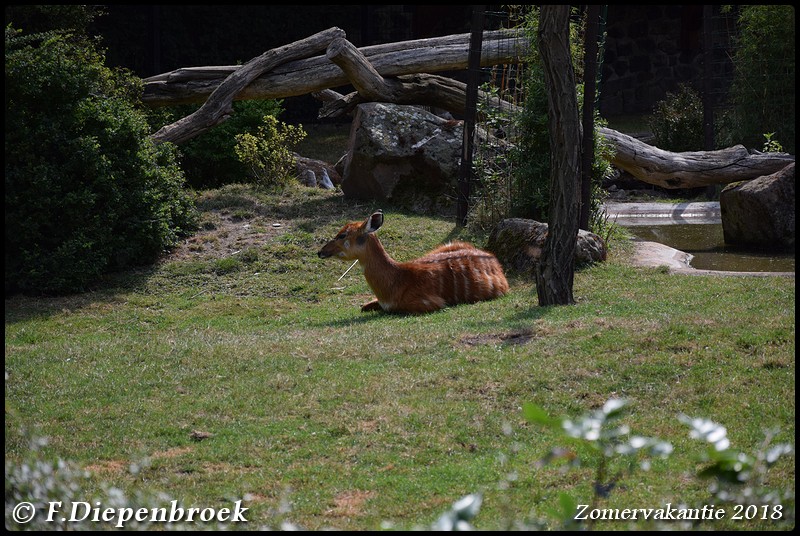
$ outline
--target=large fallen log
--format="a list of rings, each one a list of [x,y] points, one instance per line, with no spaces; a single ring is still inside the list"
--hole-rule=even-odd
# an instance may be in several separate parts
[[[387,44],[358,49],[344,39],[344,32],[334,27],[304,40],[266,52],[243,66],[209,67],[182,69],[147,79],[143,99],[146,104],[154,106],[207,101],[197,112],[161,129],[152,137],[159,141],[183,142],[227,118],[230,114],[232,100],[279,98],[314,93],[325,96],[326,101],[320,116],[332,116],[350,112],[358,103],[374,101],[428,105],[462,113],[466,101],[465,84],[451,79],[425,73],[466,68],[469,34]],[[776,172],[795,160],[794,156],[782,153],[764,153],[749,151],[740,145],[717,151],[674,153],[648,145],[634,138],[607,128],[600,128],[601,133],[616,149],[611,163],[645,182],[667,188],[689,188],[747,180]],[[528,40],[512,31],[485,32],[481,65],[520,62],[527,52]],[[357,88],[356,92],[343,96],[329,89],[351,84]],[[513,109],[513,105],[502,101],[493,101],[493,105]],[[327,49],[326,56],[307,57]]]
[[[718,184],[725,184],[752,179],[777,172],[796,160],[794,155],[783,153],[764,153],[756,151],[749,151],[741,145],[719,150],[675,153],[651,146],[632,137],[608,128],[599,128],[600,132],[608,142],[612,144],[615,150],[611,163],[644,182],[669,189],[701,187]]]
[[[459,114],[464,112],[466,105],[466,84],[450,78],[428,74],[403,75],[391,78],[384,77],[374,67],[366,56],[346,39],[336,39],[327,48],[326,57],[340,68],[357,91],[348,95],[335,97],[329,90],[322,99],[326,101],[318,116],[323,117],[335,117],[352,112],[357,105],[366,102],[381,102],[397,104],[409,104],[431,106]],[[503,110],[510,113],[514,107],[511,103],[501,100],[495,99],[494,103]],[[485,100],[486,95],[480,92]]]
[[[231,73],[214,91],[208,99],[198,110],[174,123],[163,127],[151,137],[158,142],[171,142],[179,144],[192,138],[224,120],[232,114],[232,103],[235,97],[257,77],[283,63],[307,57],[327,48],[333,40],[344,36],[345,32],[338,28],[331,28],[304,39],[285,46],[270,50],[255,58]]]
[[[359,49],[376,71],[385,77],[419,73],[430,73],[465,69],[467,64],[469,33],[443,37],[408,41],[365,47]],[[340,68],[323,56],[319,56],[286,63],[260,76],[236,95],[235,100],[281,98],[303,95],[326,89],[348,85],[350,81]],[[142,99],[145,104],[152,107],[204,102],[222,81],[241,66],[217,66],[180,69],[145,79],[145,85]],[[511,30],[484,32],[481,62],[482,67],[522,61],[528,51],[529,43],[527,38]]]

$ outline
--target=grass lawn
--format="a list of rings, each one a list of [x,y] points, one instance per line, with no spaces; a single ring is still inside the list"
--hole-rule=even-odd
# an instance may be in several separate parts
[[[463,495],[483,491],[483,505],[474,525],[493,530],[530,516],[550,520],[564,490],[581,503],[590,501],[597,453],[580,442],[566,442],[556,431],[526,422],[521,407],[531,401],[555,416],[578,416],[617,396],[632,401],[626,421],[634,432],[672,442],[674,454],[625,479],[600,506],[607,508],[660,508],[667,504],[716,504],[697,475],[704,446],[676,416],[706,417],[726,426],[733,447],[753,454],[762,444],[766,429],[780,428],[775,441],[795,443],[795,278],[690,277],[628,266],[625,243],[614,241],[608,262],[576,272],[574,306],[539,308],[533,282],[510,273],[511,293],[499,300],[451,308],[426,316],[396,316],[358,311],[372,296],[358,267],[338,281],[347,264],[317,258],[316,252],[344,223],[383,208],[387,218],[379,234],[388,252],[400,261],[410,259],[453,238],[486,241],[454,226],[450,218],[414,215],[389,206],[345,200],[340,193],[303,189],[265,196],[234,186],[201,194],[203,229],[157,265],[109,277],[82,295],[5,298],[6,461],[25,458],[30,434],[50,438],[43,455],[73,461],[91,472],[85,493],[96,493],[104,481],[131,493],[137,490],[161,491],[189,506],[222,507],[244,497],[250,528],[277,526],[284,518],[307,528],[378,529],[385,520],[400,528],[426,527]],[[557,446],[568,447],[588,463],[582,468],[541,467],[535,463]],[[782,458],[769,473],[768,487],[795,489],[794,459]],[[772,520],[731,520],[731,506],[725,520],[705,523],[702,528],[739,530],[777,527]],[[627,528],[626,521],[605,521],[597,528]],[[277,513],[283,500],[291,504],[288,513]]]

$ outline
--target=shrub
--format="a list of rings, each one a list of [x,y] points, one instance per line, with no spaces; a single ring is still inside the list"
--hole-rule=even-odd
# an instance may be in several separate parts
[[[259,126],[256,135],[247,133],[236,135],[236,145],[235,150],[239,160],[249,167],[256,185],[262,188],[268,189],[287,185],[293,177],[295,172],[295,160],[291,149],[307,135],[302,128],[279,122],[274,116],[263,116],[263,124]]]
[[[217,188],[227,184],[238,183],[245,181],[250,169],[236,155],[236,136],[240,134],[257,134],[264,116],[268,115],[277,117],[282,111],[281,101],[275,100],[252,100],[233,102],[234,113],[229,119],[180,146],[180,160],[188,185],[198,189]],[[185,105],[150,112],[150,120],[153,131],[190,114],[198,107]]]
[[[133,97],[141,91],[140,81],[129,74],[104,67],[104,57],[88,39],[54,32],[26,36],[6,27],[5,232],[6,291],[65,292],[81,290],[105,272],[152,261],[194,225],[194,213],[189,195],[183,189],[184,176],[176,163],[176,153],[172,145],[154,145],[148,137],[149,129],[144,114],[135,108]]]
[[[734,67],[734,78],[730,94],[731,111],[727,120],[730,132],[723,132],[730,137],[724,140],[729,144],[741,143],[753,149],[761,145],[763,132],[773,132],[782,143],[786,151],[794,154],[795,148],[795,8],[790,5],[747,5],[739,7],[738,27],[739,33],[735,42],[736,48],[732,59]]]
[[[655,138],[655,145],[664,150],[676,152],[694,151],[703,150],[703,106],[701,97],[694,89],[687,85],[681,84],[676,92],[668,92],[665,98],[656,104],[655,110],[650,122],[650,126]]]

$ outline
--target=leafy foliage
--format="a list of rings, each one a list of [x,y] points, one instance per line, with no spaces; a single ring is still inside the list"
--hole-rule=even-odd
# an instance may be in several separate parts
[[[10,27],[6,29],[5,209],[5,234],[6,290],[37,292],[63,292],[83,289],[104,272],[151,261],[195,225],[191,198],[183,189],[184,177],[177,164],[174,146],[153,144],[148,138],[149,128],[143,114],[135,108],[133,98],[140,90],[139,80],[126,73],[105,68],[103,55],[85,38],[53,32],[31,36],[19,35]]]
[[[535,45],[538,28],[538,9],[525,7],[522,28],[532,43],[521,81],[524,97],[518,105],[518,112],[513,117],[483,103],[479,103],[479,110],[484,118],[487,130],[503,132],[507,141],[502,149],[489,138],[474,163],[480,180],[480,188],[472,203],[474,207],[470,219],[472,225],[484,229],[492,227],[503,218],[518,217],[547,221],[548,217],[550,190],[550,136],[548,124],[548,101],[539,51]],[[595,119],[594,154],[592,161],[592,191],[590,201],[590,231],[609,237],[611,224],[604,217],[603,204],[605,193],[599,185],[612,171],[610,163],[613,149],[596,131],[603,123],[596,113]],[[570,26],[570,49],[577,77],[582,77],[583,55],[580,24],[574,21]],[[576,88],[579,102],[583,101],[583,84],[579,83]],[[484,86],[485,91],[495,98],[497,90]]]
[[[749,147],[758,147],[763,133],[773,131],[789,153],[794,153],[795,147],[795,8],[789,5],[741,5],[738,19],[739,31],[733,61],[735,71],[730,96],[731,109],[725,123],[730,130],[723,133],[727,143],[741,143]]]
[[[21,29],[28,34],[42,33],[57,30],[68,30],[73,33],[87,35],[90,26],[98,16],[104,14],[101,6],[79,5],[5,5],[5,25],[13,24],[16,28]]]
[[[19,461],[5,460],[5,529],[28,530],[113,530],[123,528],[129,530],[144,530],[162,528],[166,523],[153,521],[152,516],[138,518],[130,513],[158,509],[170,512],[172,508],[181,508],[176,500],[163,493],[144,490],[128,495],[119,488],[103,483],[99,492],[91,496],[91,484],[89,472],[70,462],[60,458],[53,460],[43,452],[48,440],[41,438],[31,438],[26,458]],[[204,524],[185,522],[181,519],[166,524],[172,530],[196,530],[200,529],[223,530],[226,524],[215,522]],[[86,504],[103,506],[104,512],[110,509],[121,513],[109,519],[104,516],[88,515]],[[32,516],[29,522],[20,522],[17,516],[17,507],[28,502],[37,514]],[[58,507],[57,512],[74,514],[75,519],[59,515],[49,516],[44,513],[52,512],[54,507]],[[140,465],[133,464],[129,469],[132,474],[140,472]],[[26,510],[21,510],[20,514],[27,514]]]
[[[466,531],[473,530],[470,521],[478,515],[482,501],[482,494],[476,493],[465,496],[454,503],[450,509],[440,516],[432,528],[433,530],[444,531]]]
[[[762,448],[754,455],[731,449],[726,428],[708,419],[679,415],[678,419],[691,428],[690,437],[706,442],[708,447],[700,459],[706,465],[697,473],[699,478],[713,480],[710,490],[716,504],[727,503],[734,505],[745,519],[759,518],[790,526],[794,524],[794,500],[792,491],[779,492],[766,487],[767,471],[783,456],[793,454],[793,446],[788,444],[769,445],[776,432],[769,432]],[[632,474],[638,467],[649,471],[651,458],[668,458],[673,452],[673,445],[660,439],[631,435],[629,426],[619,423],[629,404],[625,399],[610,399],[600,408],[576,419],[551,417],[539,406],[528,403],[523,406],[523,413],[527,421],[561,431],[565,439],[580,441],[599,453],[591,501],[582,501],[594,510],[601,501],[606,500],[623,478]],[[588,529],[595,525],[595,519],[587,517],[577,520],[575,514],[578,500],[563,492],[559,498],[560,508],[552,511],[564,529],[582,528],[580,521],[585,519]],[[570,448],[556,447],[539,464],[543,466],[565,459],[570,467],[580,467],[581,459]]]
[[[690,437],[709,443],[708,447],[702,455],[701,460],[705,465],[698,473],[699,478],[711,480],[710,491],[717,502],[733,504],[739,507],[755,507],[756,515],[761,515],[788,525],[793,525],[795,516],[793,490],[779,491],[766,486],[768,471],[781,457],[794,454],[794,447],[786,443],[772,445],[772,441],[777,431],[767,431],[763,446],[754,454],[738,451],[731,448],[725,427],[708,419],[692,418],[681,414],[678,419],[691,428]]]
[[[185,143],[180,146],[180,156],[181,167],[185,172],[187,184],[195,188],[213,188],[244,181],[250,170],[238,157],[236,151],[236,136],[240,134],[256,135],[265,115],[278,116],[283,111],[281,100],[249,100],[233,102],[234,112],[229,119]],[[149,111],[149,120],[154,130],[192,113],[197,107],[185,105]]]
[[[763,147],[763,152],[783,152],[783,147],[781,143],[775,138],[774,140],[775,132],[770,133],[765,133],[764,135],[765,141]]]
[[[593,486],[594,496],[591,502],[595,506],[600,500],[605,500],[624,478],[633,474],[637,468],[649,470],[651,458],[664,458],[669,456],[673,449],[671,444],[660,439],[631,434],[630,427],[620,422],[630,402],[623,399],[609,399],[602,407],[575,420],[568,418],[551,418],[541,407],[528,403],[523,406],[523,412],[526,419],[531,422],[559,430],[567,437],[578,440],[599,453]],[[539,464],[546,465],[561,460],[566,460],[569,466],[578,467],[582,461],[572,450],[557,446]],[[565,528],[573,528],[579,524],[574,520],[576,500],[567,494],[562,494],[561,499],[560,520]]]
[[[295,168],[295,160],[291,149],[306,136],[305,131],[299,126],[288,125],[278,121],[275,117],[267,115],[263,117],[263,123],[258,128],[256,134],[245,133],[236,135],[236,153],[241,162],[248,166],[257,185],[262,188],[268,189],[287,185],[294,176]]]
[[[688,85],[682,83],[676,92],[668,92],[665,98],[656,104],[654,113],[649,123],[655,138],[655,145],[662,149],[675,152],[696,151],[703,149],[703,107],[702,100],[698,92]]]

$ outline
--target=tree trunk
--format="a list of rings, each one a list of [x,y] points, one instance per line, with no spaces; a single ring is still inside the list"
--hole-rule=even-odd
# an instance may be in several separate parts
[[[457,35],[372,46],[359,49],[361,53],[381,76],[386,77],[424,72],[429,73],[467,69],[469,34]],[[288,62],[260,76],[235,96],[237,100],[283,98],[308,94],[330,88],[348,85],[350,81],[341,69],[322,56]],[[235,66],[218,66],[180,69],[145,79],[145,86],[142,98],[144,104],[153,107],[204,102],[220,83],[239,67]],[[485,32],[481,60],[481,66],[520,62],[525,56],[529,45],[527,39],[510,30]]]
[[[575,244],[578,236],[579,201],[578,196],[581,165],[581,139],[576,89],[569,44],[569,17],[570,7],[566,5],[541,5],[538,42],[543,68],[549,108],[548,119],[551,153],[551,181],[549,208],[549,232],[536,275],[539,306],[574,304],[573,292]]]
[[[740,145],[720,150],[676,153],[663,150],[646,144],[632,137],[607,128],[600,128],[600,133],[616,148],[611,163],[617,167],[626,171],[641,181],[670,189],[699,187],[717,184],[725,184],[752,179],[777,172],[796,160],[794,156],[784,153],[771,153],[749,152],[744,146]]]
[[[594,158],[594,142],[595,130],[594,125],[595,103],[598,61],[598,40],[600,11],[601,5],[588,5],[586,9],[586,26],[584,51],[584,83],[582,129],[582,171],[580,201],[581,205],[579,223],[579,229],[588,230],[591,210],[592,172],[592,165]]]
[[[158,142],[166,142],[181,143],[190,139],[228,118],[232,113],[232,103],[234,98],[255,79],[280,64],[307,57],[327,47],[333,39],[344,36],[344,31],[337,28],[331,28],[295,43],[268,51],[232,72],[214,91],[200,109],[172,124],[163,127],[151,137]]]

